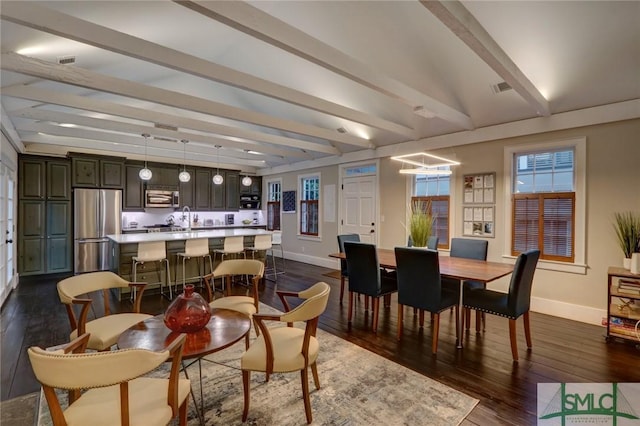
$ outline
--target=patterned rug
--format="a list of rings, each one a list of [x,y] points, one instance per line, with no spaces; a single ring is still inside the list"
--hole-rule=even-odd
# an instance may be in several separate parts
[[[399,425],[422,424],[451,426],[460,424],[479,401],[471,397],[319,329],[318,336],[321,347],[318,362],[321,390],[316,390],[310,375],[311,400],[314,424],[325,425]],[[242,341],[219,353],[207,356],[202,363],[202,379],[205,405],[205,425],[242,425],[243,393],[239,359],[245,349]],[[306,423],[299,372],[285,374],[273,374],[268,383],[264,381],[264,374],[251,373],[251,403],[247,425],[300,425]],[[46,402],[41,394],[38,416],[38,426],[49,426],[51,422]],[[200,398],[197,363],[187,369],[199,405]],[[198,425],[198,420],[191,402],[189,416],[189,425]],[[272,308],[262,305],[260,313],[274,312]]]

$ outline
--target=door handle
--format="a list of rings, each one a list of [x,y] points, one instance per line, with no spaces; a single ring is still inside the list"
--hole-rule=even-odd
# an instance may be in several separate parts
[[[11,239],[4,241],[8,244],[13,243],[13,240]]]
[[[369,233],[375,233],[375,230],[373,229],[369,231],[371,232]]]

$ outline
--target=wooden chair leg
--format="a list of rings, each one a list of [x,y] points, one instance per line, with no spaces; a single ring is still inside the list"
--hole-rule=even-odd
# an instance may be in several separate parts
[[[244,422],[247,420],[250,402],[250,371],[246,370],[242,370],[243,385],[244,401],[244,406],[242,420]]]
[[[403,319],[404,305],[398,304],[397,327],[397,340],[401,339],[403,324]]]
[[[483,313],[477,310],[476,311],[476,332],[479,333],[480,331]]]
[[[391,301],[391,294],[388,294],[384,296],[384,306],[385,308],[390,307]]]
[[[184,402],[180,405],[179,410],[179,426],[186,426],[187,424],[187,411],[189,398],[188,394],[187,397]]]
[[[364,295],[366,296],[364,296],[365,302],[365,312],[368,312],[369,308],[369,296]]]
[[[423,328],[424,326],[424,319],[425,315],[424,310],[420,309],[419,312],[419,324],[420,328]]]
[[[349,293],[349,297],[348,316],[348,323],[351,324],[352,322],[352,316],[353,300],[354,296],[353,292],[350,291]]]
[[[432,335],[432,353],[435,354],[437,353],[438,341],[439,328],[440,316],[437,312],[434,316]]]
[[[532,348],[532,344],[530,328],[530,324],[529,311],[528,311],[523,314],[524,327],[527,346],[527,348],[530,349]]]
[[[468,330],[470,329],[470,316],[471,318],[470,312],[470,308],[465,308],[465,329]]]
[[[317,363],[314,362],[310,367],[311,368],[315,386],[318,391],[320,388],[320,383],[317,368]]]
[[[417,308],[414,307],[413,310],[413,315],[416,316],[417,314]]]
[[[509,329],[510,335],[511,349],[514,363],[518,361],[518,355],[516,329],[516,320],[514,319],[510,319],[509,322]]]
[[[380,298],[378,297],[374,297],[376,298],[372,298],[373,310],[373,324],[372,328],[374,333],[377,333],[378,320],[379,312]]]
[[[306,367],[301,370],[301,376],[303,396],[306,417],[308,425],[312,423],[312,416],[310,398],[309,394],[308,371]]]
[[[341,276],[340,297],[340,305],[342,305],[344,291],[345,285],[345,277],[343,276]]]

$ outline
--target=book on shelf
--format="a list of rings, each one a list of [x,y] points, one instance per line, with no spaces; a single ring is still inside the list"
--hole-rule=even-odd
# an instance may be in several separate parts
[[[620,285],[619,285],[617,289],[618,294],[619,293],[623,293],[631,295],[640,295],[640,288],[634,288],[624,287]]]
[[[636,288],[640,288],[640,281],[634,280],[624,279],[620,279],[619,282],[619,286],[629,287]]]

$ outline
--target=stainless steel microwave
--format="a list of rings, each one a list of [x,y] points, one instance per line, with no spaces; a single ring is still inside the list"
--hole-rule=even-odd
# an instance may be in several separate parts
[[[179,207],[179,191],[157,190],[145,190],[145,202],[144,204],[146,208],[168,208]]]

